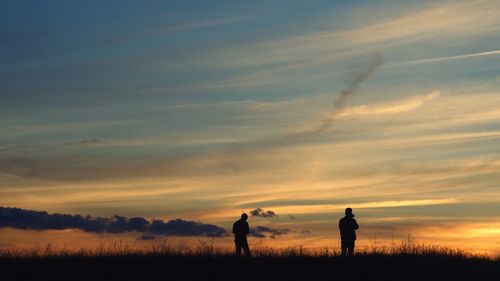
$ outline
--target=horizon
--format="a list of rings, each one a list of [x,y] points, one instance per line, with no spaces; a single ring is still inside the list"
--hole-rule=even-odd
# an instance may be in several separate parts
[[[96,247],[101,242],[125,241],[138,245],[153,245],[167,239],[190,245],[204,238],[230,245],[230,236],[207,235],[227,230],[245,212],[254,231],[249,245],[300,245],[313,247],[339,244],[338,221],[347,207],[352,207],[359,224],[357,246],[408,240],[500,255],[500,26],[499,1],[348,1],[283,1],[240,3],[229,1],[151,1],[146,4],[135,1],[92,1],[79,2],[51,1],[7,1],[0,3],[0,178],[0,214],[12,222],[0,221],[1,249],[22,249],[50,244],[66,248]],[[79,223],[47,224],[48,215],[35,224],[28,224],[6,208],[106,218],[122,216],[141,224],[118,229],[105,223],[96,230]],[[192,232],[180,233],[167,222],[177,219]],[[149,223],[156,219],[164,220],[158,229],[152,232]]]

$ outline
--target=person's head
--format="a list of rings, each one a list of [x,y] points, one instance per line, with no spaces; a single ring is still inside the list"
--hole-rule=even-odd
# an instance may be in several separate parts
[[[345,214],[347,217],[351,217],[355,216],[353,214],[352,208],[346,208],[345,210]]]
[[[245,213],[244,212],[241,216],[241,219],[246,221],[248,219],[248,215]]]

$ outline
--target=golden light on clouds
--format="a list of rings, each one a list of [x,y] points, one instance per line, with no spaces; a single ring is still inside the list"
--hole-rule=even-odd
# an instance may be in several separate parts
[[[499,31],[498,0],[471,1],[364,3],[323,3],[321,9],[304,4],[303,11],[285,11],[271,3],[265,12],[258,9],[239,10],[229,4],[224,17],[210,9],[194,16],[195,21],[159,16],[132,23],[125,19],[135,18],[133,11],[126,11],[118,26],[134,26],[134,31],[108,26],[83,38],[73,30],[87,30],[88,26],[47,28],[49,42],[68,42],[50,49],[32,34],[38,34],[28,18],[13,16],[7,28],[6,50],[18,50],[22,53],[6,53],[6,65],[0,71],[5,80],[0,105],[0,207],[13,207],[54,213],[111,217],[115,215],[169,220],[179,218],[213,224],[228,230],[239,214],[260,208],[277,214],[272,217],[251,217],[251,225],[290,230],[279,237],[252,240],[256,243],[307,244],[317,246],[337,243],[336,223],[346,207],[353,207],[360,224],[360,245],[369,245],[376,235],[378,241],[389,241],[393,231],[400,241],[409,235],[420,241],[498,252],[499,219],[500,145]],[[98,235],[74,230],[24,231],[1,228],[3,246],[28,246],[31,237],[40,238],[38,242],[68,245],[73,239],[90,246],[96,241],[122,239],[139,246],[158,241],[138,241],[136,233]],[[118,43],[104,38],[121,38]],[[230,237],[217,240],[226,243]]]

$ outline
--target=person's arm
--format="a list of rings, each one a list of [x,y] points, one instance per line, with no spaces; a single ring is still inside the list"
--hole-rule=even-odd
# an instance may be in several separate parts
[[[232,233],[235,234],[235,231],[236,223],[233,224]]]
[[[342,220],[339,220],[339,229],[342,230]]]
[[[356,220],[354,219],[353,218],[354,224],[354,229],[357,229],[355,230],[359,229],[359,225],[358,225]]]

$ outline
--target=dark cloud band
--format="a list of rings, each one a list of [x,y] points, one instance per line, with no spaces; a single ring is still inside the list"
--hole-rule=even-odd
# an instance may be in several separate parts
[[[141,217],[137,217],[129,218],[116,215],[108,218],[63,214],[48,214],[48,212],[27,210],[16,208],[10,208],[0,207],[0,227],[10,227],[18,229],[48,230],[51,229],[79,229],[86,232],[101,233],[113,233],[136,232],[147,233],[146,237],[152,237],[152,235],[181,236],[197,236],[218,237],[227,236],[227,231],[223,228],[215,225],[205,224],[199,222],[177,219],[166,222],[162,220],[156,220],[150,221]]]

